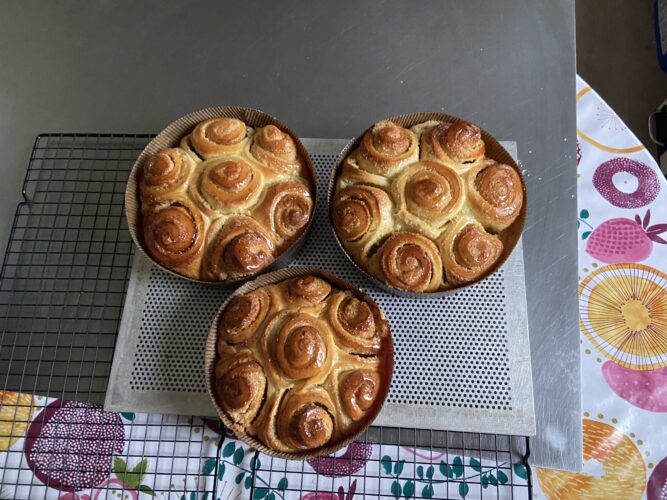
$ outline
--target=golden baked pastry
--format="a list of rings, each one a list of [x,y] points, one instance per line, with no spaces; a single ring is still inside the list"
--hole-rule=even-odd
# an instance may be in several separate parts
[[[412,132],[389,121],[383,120],[375,124],[363,137],[359,148],[349,158],[351,162],[355,161],[359,167],[368,172],[379,175],[390,177],[404,166],[418,160],[418,143],[417,136]]]
[[[138,182],[143,220],[144,248],[155,261],[169,269],[190,278],[211,281],[235,280],[255,274],[270,264],[292,245],[304,232],[312,216],[314,208],[314,183],[305,158],[300,156],[294,137],[272,124],[254,130],[241,120],[234,118],[214,118],[197,124],[191,132],[181,139],[179,147],[166,149],[145,160]]]
[[[192,201],[182,194],[173,194],[154,199],[153,206],[144,219],[144,243],[147,251],[159,262],[176,272],[189,276],[198,274],[204,251],[204,243],[208,222]]]
[[[502,234],[520,215],[524,201],[524,187],[517,169],[488,158],[481,130],[473,124],[460,120],[451,123],[432,120],[419,123],[408,129],[390,121],[382,120],[371,127],[358,142],[358,146],[342,162],[336,178],[330,209],[331,222],[342,246],[360,267],[389,286],[406,291],[421,293],[442,291],[477,281],[493,270],[509,249],[504,247]]]
[[[473,213],[482,224],[494,231],[499,232],[509,226],[516,218],[521,208],[523,201],[523,195],[521,179],[517,171],[509,165],[494,163],[490,165],[481,165],[473,168],[466,174],[468,195]]]
[[[438,241],[447,281],[454,284],[461,284],[471,282],[483,275],[491,268],[503,252],[503,244],[497,236],[486,232],[482,226],[474,220],[465,218],[460,218],[451,223]]]
[[[361,430],[375,417],[388,391],[392,361],[388,323],[376,305],[349,290],[341,290],[319,276],[305,275],[271,284],[231,299],[219,316],[217,324],[217,352],[214,381],[211,388],[217,405],[230,422],[232,430],[240,436],[253,436],[268,447],[279,452],[301,453],[335,445]]]

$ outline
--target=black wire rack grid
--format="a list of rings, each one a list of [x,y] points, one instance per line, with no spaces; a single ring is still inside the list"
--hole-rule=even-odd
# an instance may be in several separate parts
[[[153,134],[40,134],[35,142],[23,185],[23,201],[17,206],[0,276],[0,381],[0,498],[60,498],[55,479],[34,475],[26,461],[24,446],[15,444],[48,416],[44,404],[63,406],[62,401],[78,401],[81,408],[70,423],[72,436],[52,436],[53,472],[95,475],[81,450],[77,424],[99,423],[131,266],[133,249],[123,212],[124,188],[133,162]],[[301,498],[313,492],[329,493],[332,498],[530,498],[532,494],[528,438],[381,427],[370,427],[358,444],[368,451],[361,466],[349,452],[327,464],[356,470],[340,481],[314,471],[319,463],[289,462],[272,458],[244,448],[215,423],[197,417],[123,414],[113,416],[124,428],[124,443],[112,461],[117,480],[79,489],[77,498],[133,498],[139,495],[188,500],[227,498],[236,486],[218,480],[220,468],[236,466],[237,497],[260,498]],[[512,456],[513,442],[521,445],[524,454],[518,461]],[[65,441],[76,445],[55,449]],[[111,439],[104,436],[84,437],[98,440]],[[101,445],[93,453],[103,453]]]

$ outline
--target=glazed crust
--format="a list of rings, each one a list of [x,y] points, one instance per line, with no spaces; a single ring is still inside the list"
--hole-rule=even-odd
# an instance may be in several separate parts
[[[232,298],[218,318],[217,358],[214,391],[216,402],[234,424],[235,432],[254,436],[273,450],[296,453],[316,449],[343,440],[368,422],[368,417],[378,410],[388,389],[387,352],[381,348],[389,335],[388,323],[377,306],[357,296],[350,291],[337,289],[320,276],[306,275],[281,281]]]
[[[147,159],[143,166],[139,183],[145,249],[160,264],[175,272],[193,279],[209,281],[227,281],[250,276],[260,271],[277,258],[302,236],[314,213],[314,179],[310,179],[305,160],[299,156],[295,139],[274,125],[253,129],[236,118],[218,118],[201,122],[188,134],[181,139],[179,147],[166,149]],[[243,241],[234,243],[240,253],[246,244],[246,254],[254,252],[264,242],[256,263],[235,265],[231,260],[218,260],[212,267],[212,256],[220,249],[212,247],[221,241],[217,236],[222,227],[239,227],[244,217],[253,219],[253,230],[260,238],[246,237]],[[180,204],[182,215],[173,210],[160,215],[170,201]],[[181,240],[172,238],[192,238],[192,251],[185,251]],[[185,224],[185,212],[192,221],[190,225]],[[169,225],[165,225],[166,214],[171,216]]]
[[[460,120],[451,123],[432,120],[419,123],[407,129],[384,119],[373,125],[341,163],[330,204],[330,219],[341,244],[358,266],[390,287],[414,293],[438,292],[474,282],[486,276],[506,255],[503,234],[520,215],[524,202],[524,186],[520,175],[514,167],[499,163],[486,156],[486,148],[481,131],[476,125]]]

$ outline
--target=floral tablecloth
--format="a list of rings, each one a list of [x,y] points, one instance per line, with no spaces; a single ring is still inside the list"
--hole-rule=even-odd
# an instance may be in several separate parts
[[[397,446],[355,443],[334,457],[306,462],[288,462],[253,453],[214,423],[197,418],[108,412],[92,405],[0,391],[0,498],[47,498],[78,499],[159,497],[185,500],[247,498],[252,490],[254,498],[278,499],[339,500],[368,497],[405,498],[497,498],[526,498],[526,469],[503,450],[491,459]],[[580,474],[538,468],[533,476],[536,495],[549,498],[667,498],[667,251],[667,185],[652,157],[610,108],[582,79],[577,79],[578,221],[579,257],[584,469]],[[220,461],[216,464],[217,444],[223,439]],[[217,495],[211,493],[217,477]]]

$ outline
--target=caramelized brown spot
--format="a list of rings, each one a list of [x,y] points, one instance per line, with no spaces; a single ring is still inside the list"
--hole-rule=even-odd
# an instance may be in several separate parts
[[[454,158],[460,161],[466,161],[473,160],[485,154],[485,146],[481,134],[481,130],[475,124],[460,120],[451,125],[447,130],[445,137],[445,145]]]
[[[265,384],[264,374],[261,366],[255,361],[250,359],[246,359],[231,367],[217,380],[218,392],[222,400],[223,405],[232,410],[239,410],[253,403],[254,399],[262,396]]]
[[[151,227],[154,237],[154,239],[160,247],[172,253],[178,253],[187,250],[192,244],[197,235],[197,228],[194,221],[186,210],[181,207],[176,206],[172,206],[158,212],[153,218]]]
[[[296,146],[290,135],[281,131],[280,129],[273,125],[268,125],[259,131],[256,141],[262,148],[285,160],[293,160],[296,156]]]
[[[260,312],[260,303],[258,299],[251,295],[244,295],[242,296],[236,296],[231,299],[224,311],[222,315],[220,325],[222,330],[226,332],[231,332],[240,330],[244,330],[252,325],[258,319]]]
[[[298,278],[290,282],[289,288],[288,288],[290,295],[304,299],[313,304],[320,303],[331,292],[331,286],[325,281],[312,275],[309,276]]]
[[[180,158],[174,158],[175,154],[168,150],[159,153],[150,158],[146,163],[144,169],[144,176],[148,184],[153,185],[158,185],[167,183],[174,170],[176,170],[180,164]]]
[[[443,182],[442,178],[433,173],[427,173],[420,176],[408,185],[409,194],[418,204],[426,208],[434,208],[438,206],[446,195],[449,187]]]
[[[262,236],[252,232],[248,232],[234,238],[227,246],[225,250],[225,263],[231,267],[251,273],[255,272],[265,267],[269,264],[270,256],[266,241]]]
[[[429,280],[432,273],[432,264],[430,259],[421,247],[413,244],[407,244],[402,246],[396,251],[394,264],[397,275],[402,282],[411,287]]]
[[[217,144],[226,145],[236,144],[245,138],[246,134],[246,126],[243,121],[233,118],[219,118],[208,124],[204,132],[207,139]]]
[[[460,233],[457,237],[454,244],[454,252],[457,262],[464,267],[473,268],[484,266],[490,266],[498,257],[502,249],[502,243],[498,239],[474,226],[469,226]]]
[[[338,312],[338,319],[343,327],[349,332],[363,338],[371,338],[375,333],[375,322],[373,313],[367,303],[359,300],[355,297],[351,296],[344,299],[340,305]]]
[[[475,186],[480,194],[488,203],[497,208],[501,209],[498,214],[500,216],[510,216],[520,208],[522,199],[522,190],[521,181],[517,172],[510,166],[503,164],[495,164],[486,168],[478,173],[475,179]]]
[[[309,403],[297,410],[290,420],[290,434],[295,441],[308,448],[313,448],[322,446],[328,442],[331,437],[333,422],[327,410],[314,403]]]
[[[236,376],[233,372],[229,372],[224,375],[219,384],[221,398],[228,407],[232,409],[238,409],[242,408],[248,404],[252,393],[250,385],[245,378]]]
[[[372,219],[371,213],[367,205],[360,199],[349,198],[336,205],[334,212],[334,222],[341,238],[348,241],[353,241],[363,236],[369,227]]]
[[[226,190],[232,190],[237,191],[246,187],[253,180],[253,171],[248,165],[238,160],[227,160],[219,163],[209,170],[209,178],[218,186]]]
[[[284,237],[293,235],[307,224],[310,214],[310,209],[311,205],[309,199],[302,196],[290,195],[286,195],[281,198],[277,204],[275,210],[277,217],[276,229],[279,234]]]
[[[302,326],[295,329],[289,334],[285,343],[285,355],[288,362],[294,367],[301,368],[308,367],[319,368],[323,365],[326,354],[326,346],[319,332],[313,326]]]
[[[380,378],[378,373],[367,370],[356,370],[343,377],[339,385],[339,389],[343,406],[347,414],[354,420],[359,420],[372,406],[378,394],[380,386]]]
[[[391,122],[383,122],[375,126],[372,132],[373,136],[373,145],[381,153],[393,156],[404,153],[409,149],[411,141],[409,132],[405,129]]]

